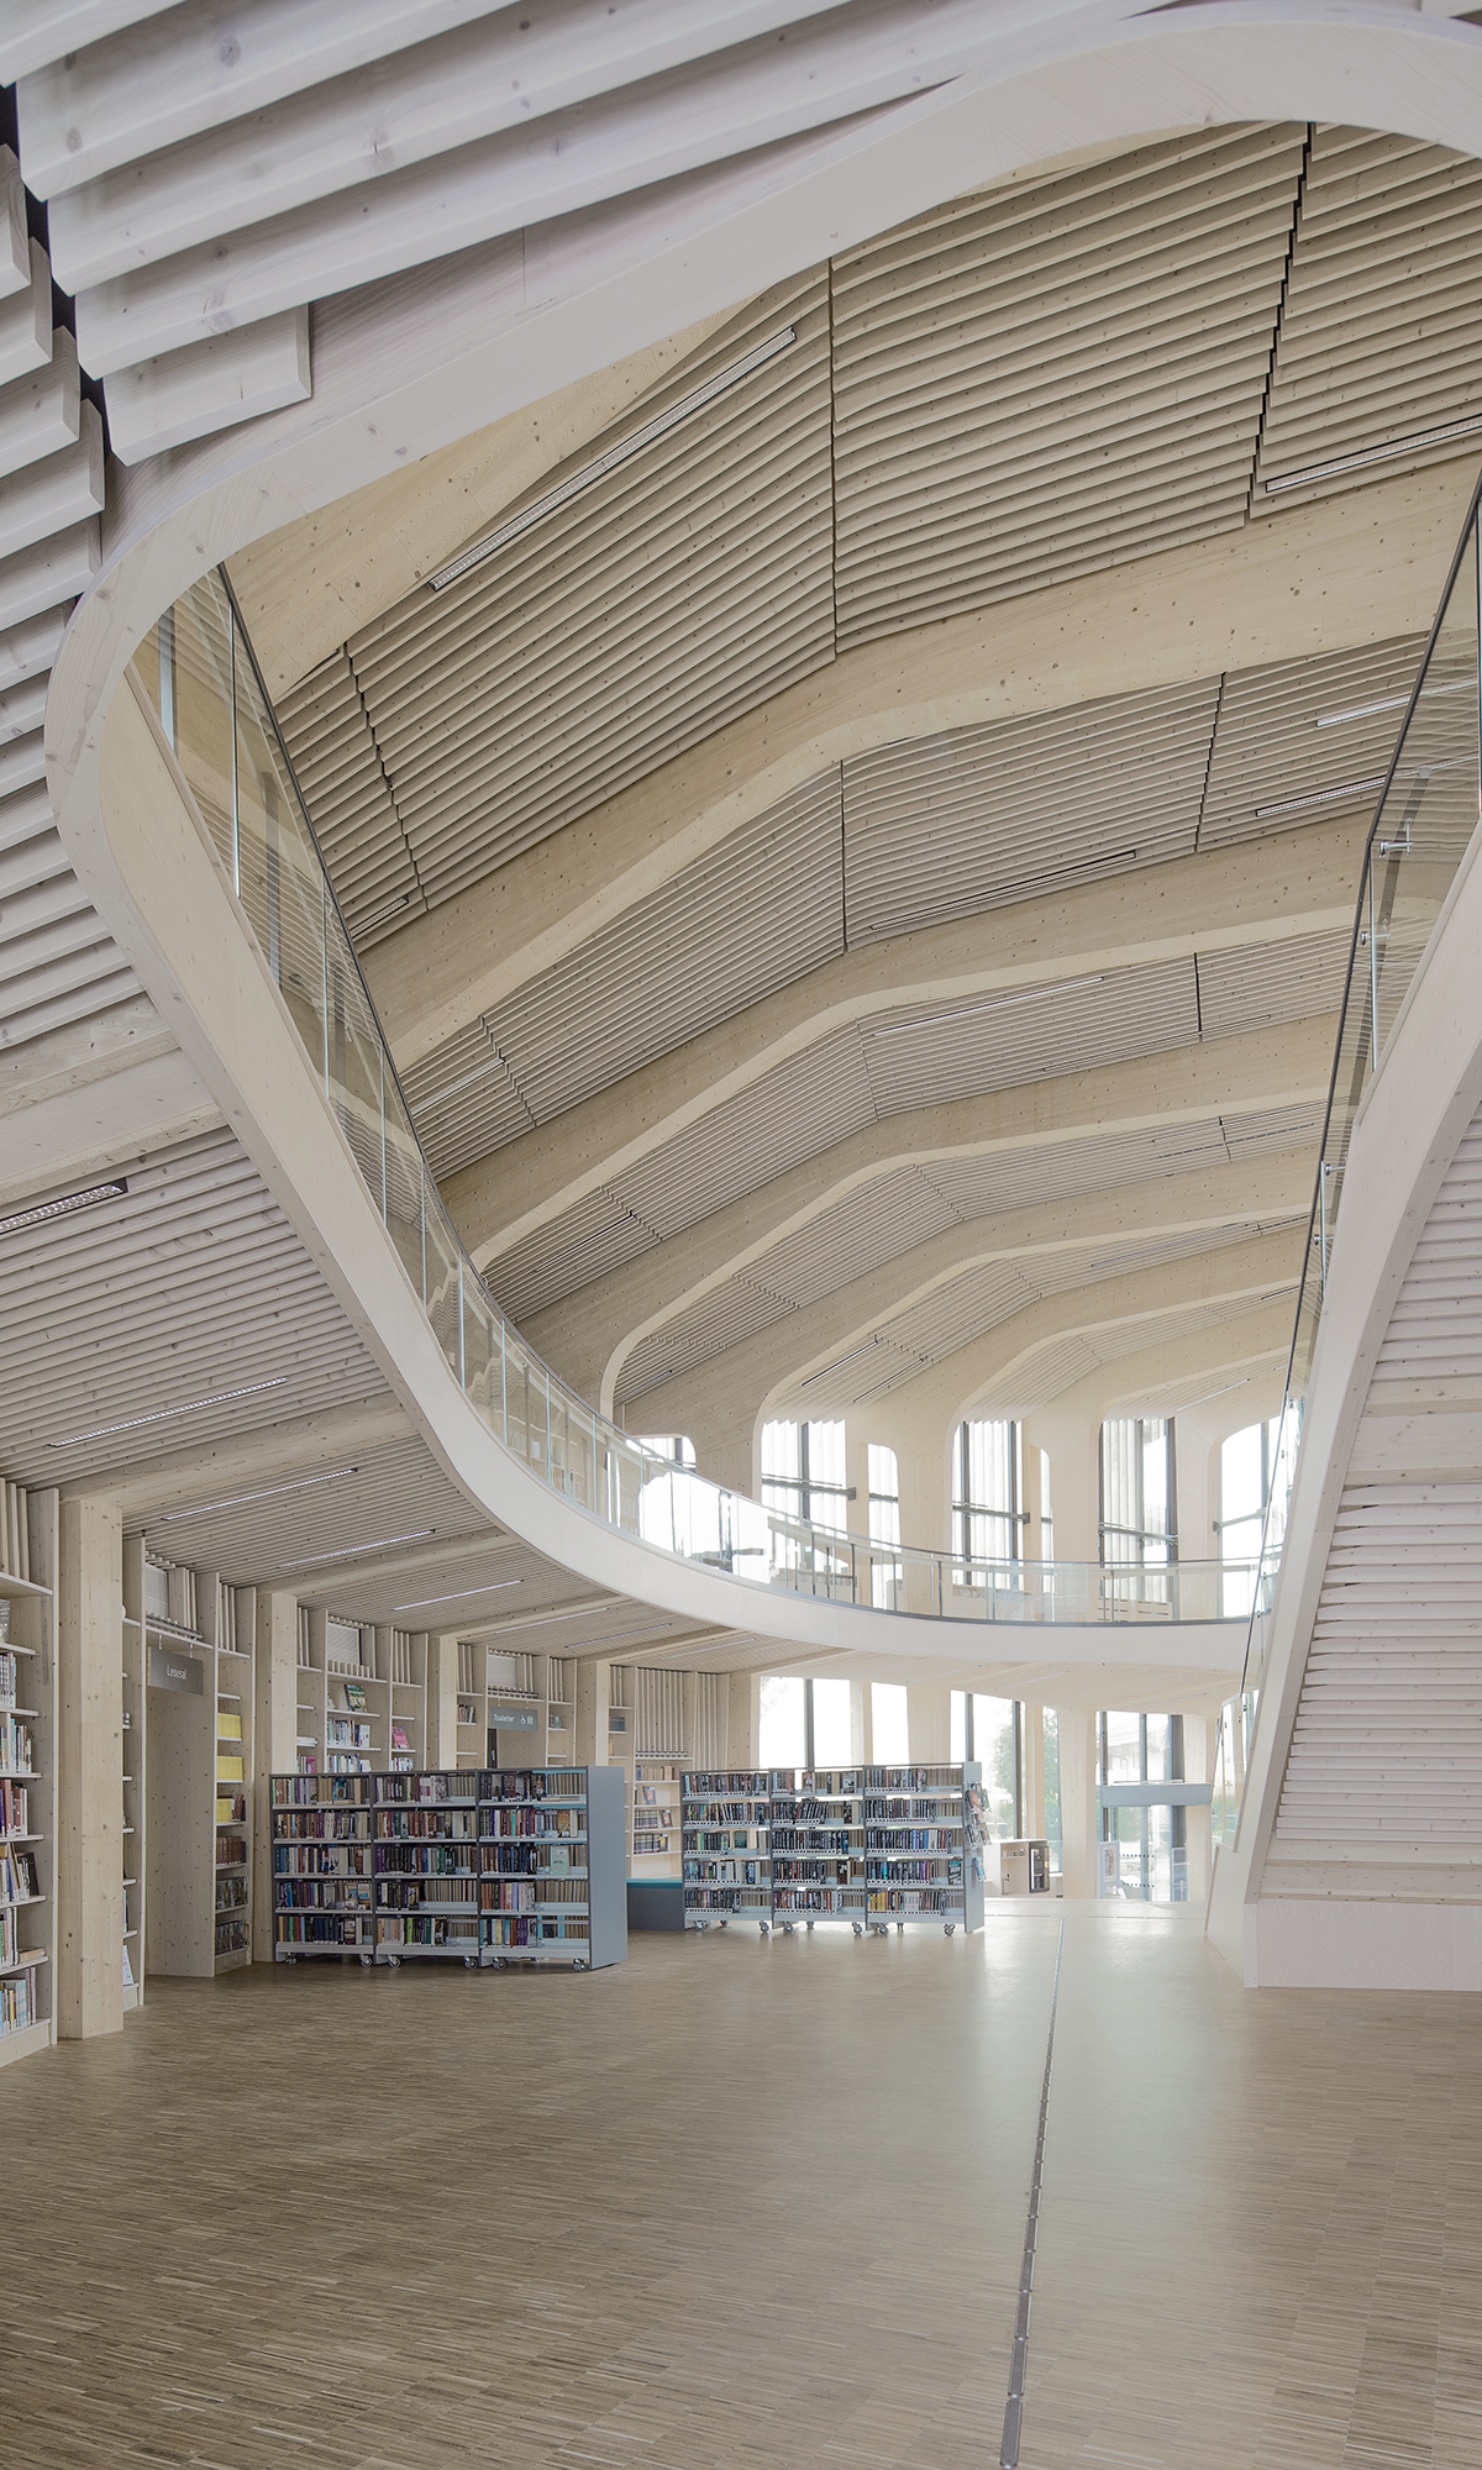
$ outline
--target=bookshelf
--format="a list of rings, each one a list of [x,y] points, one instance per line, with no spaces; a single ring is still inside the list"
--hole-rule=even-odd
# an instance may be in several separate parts
[[[0,2065],[7,2065],[50,2045],[55,2039],[56,1877],[56,1665],[53,1591],[57,1561],[56,1493],[31,1494],[7,1480],[0,1487]]]
[[[487,1771],[491,1756],[490,1731],[494,1731],[498,1758],[505,1763],[568,1765],[575,1760],[575,1659],[565,1656],[509,1651],[480,1641],[457,1641],[456,1760],[459,1769]]]
[[[638,1880],[677,1879],[682,1876],[682,1767],[676,1762],[635,1757],[631,1799],[630,1876]]]
[[[682,1857],[685,1926],[704,1930],[713,1922],[723,1929],[734,1918],[755,1918],[764,1936],[770,1931],[773,1908],[770,1845],[772,1779],[766,1771],[686,1770],[681,1777]]]
[[[913,1927],[977,1930],[983,1923],[985,1822],[980,1766],[956,1763],[838,1770],[685,1772],[681,1784],[685,1926],[701,1929],[737,1918],[755,1918],[764,1936],[775,1925],[790,1935],[800,1920],[848,1920],[857,1937]]]
[[[251,1963],[251,1798],[254,1769],[254,1703],[255,1601],[253,1590],[234,1588],[218,1581],[212,1588],[216,1683],[216,1717],[214,1751],[213,1970],[217,1975]]]
[[[143,2003],[146,1958],[146,1856],[147,1721],[146,1568],[142,1537],[126,1535],[123,1540],[123,1581],[121,1663],[122,1699],[122,1829],[121,1838],[123,1933],[122,1952],[123,2003],[126,2013]]]
[[[406,1633],[387,1626],[355,1624],[316,1607],[300,1607],[297,1676],[296,1740],[298,1772],[305,1774],[368,1774],[418,1769],[426,1755],[428,1718],[428,1638],[423,1634]]]
[[[770,1843],[774,1917],[788,1933],[802,1917],[810,1928],[817,1918],[848,1919],[857,1935],[863,1934],[868,1914],[865,1820],[865,1772],[863,1768],[774,1773],[770,1822]]]
[[[864,1770],[863,1825],[868,1928],[883,1936],[893,1921],[898,1930],[915,1925],[976,1930],[983,1925],[985,1813],[978,1763],[869,1767]]]
[[[275,1961],[326,1955],[396,1968],[406,1961],[458,1961],[474,1969],[501,1969],[514,1964],[601,1968],[626,1956],[625,1819],[621,1775],[609,1769],[555,1768],[399,1770],[363,1775],[280,1775],[270,1778]]]

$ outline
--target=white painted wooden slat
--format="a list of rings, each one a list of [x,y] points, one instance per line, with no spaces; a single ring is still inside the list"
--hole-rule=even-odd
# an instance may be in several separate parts
[[[0,797],[44,779],[46,766],[43,733],[38,729],[27,734],[16,736],[0,744]]]
[[[54,534],[13,555],[0,557],[0,626],[8,634],[81,593],[97,569],[102,555],[97,520],[90,518]]]
[[[181,6],[181,0],[8,0],[0,24],[0,81],[13,82],[90,45],[100,43],[123,28],[135,26]]]
[[[311,300],[372,283],[437,258],[552,219],[921,92],[974,52],[984,40],[976,0],[945,0],[922,21],[917,41],[881,48],[872,39],[873,0],[859,0],[856,23],[814,37],[806,28],[784,47],[768,41],[598,100],[385,176],[378,182],[263,221],[78,293],[77,330],[82,364],[97,376]]]
[[[32,263],[24,184],[16,154],[8,147],[0,145],[0,300],[28,290],[32,284]]]
[[[23,469],[19,474],[0,479],[0,559],[9,559],[50,540],[51,536],[79,526],[104,505],[104,489],[102,425],[92,404],[81,404],[78,443]],[[4,611],[4,570],[0,567],[0,612]]]
[[[44,715],[47,692],[47,681],[44,675],[33,675],[23,684],[13,686],[0,693],[0,746],[41,726]]]
[[[81,403],[76,347],[70,332],[57,330],[50,359],[40,368],[0,387],[0,471],[10,475],[48,456],[60,454],[77,441],[80,435]]]
[[[21,93],[23,145],[34,186],[50,198],[49,237],[59,274],[71,289],[95,286],[206,240],[298,209],[325,197],[635,84],[831,7],[833,0],[641,0],[528,0],[523,8],[462,9],[455,30],[422,41],[408,30],[405,10],[387,28],[404,47],[376,59],[373,34],[333,76],[264,108],[233,95],[198,134],[176,143],[142,142],[121,123],[125,100],[181,128],[183,97],[158,80],[142,95],[132,83],[92,116],[93,142],[72,122],[83,143],[69,152],[43,124],[34,93]],[[253,47],[261,58],[261,26],[254,26]],[[306,32],[302,0],[295,33]]]
[[[0,302],[0,386],[45,365],[52,351],[52,291],[49,261],[38,243],[30,242],[31,283]]]
[[[308,308],[303,307],[119,371],[105,381],[111,445],[121,462],[133,464],[219,430],[308,399],[312,391]]]

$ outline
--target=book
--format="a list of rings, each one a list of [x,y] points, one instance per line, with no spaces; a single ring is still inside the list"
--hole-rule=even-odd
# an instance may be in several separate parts
[[[391,1744],[393,1751],[404,1752],[410,1749],[409,1737],[405,1725],[393,1722],[391,1729]]]
[[[244,1781],[244,1763],[241,1755],[218,1755],[217,1770],[217,1781]]]
[[[343,1691],[346,1708],[353,1712],[364,1712],[367,1707],[367,1697],[364,1685],[356,1681],[346,1680],[343,1684]]]
[[[241,1741],[242,1737],[242,1719],[240,1713],[219,1712],[217,1719],[217,1736],[219,1740]]]

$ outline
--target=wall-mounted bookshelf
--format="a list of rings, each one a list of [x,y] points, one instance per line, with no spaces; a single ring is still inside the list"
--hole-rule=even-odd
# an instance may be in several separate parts
[[[503,1765],[569,1765],[575,1760],[575,1658],[504,1649],[477,1641],[457,1642],[456,1758],[459,1769],[483,1771],[494,1758]]]
[[[681,1789],[685,1926],[705,1929],[713,1923],[723,1928],[736,1918],[756,1919],[764,1935],[770,1930],[773,1906],[770,1851],[772,1780],[768,1772],[699,1769],[683,1773]]]
[[[684,1907],[686,1927],[726,1926],[732,1918],[754,1918],[765,1935],[775,1924],[787,1932],[820,1919],[849,1921],[857,1937],[924,1925],[946,1930],[981,1928],[983,1919],[985,1822],[980,1766],[956,1763],[823,1771],[687,1771],[682,1778]]]
[[[682,1875],[682,1767],[672,1760],[635,1758],[631,1796],[630,1875],[638,1880],[677,1879]]]
[[[786,1932],[800,1916],[810,1923],[820,1917],[849,1920],[858,1936],[866,1925],[868,1910],[865,1823],[865,1769],[810,1770],[774,1774],[770,1822],[770,1845],[774,1916]]]
[[[406,1961],[453,1960],[485,1970],[526,1963],[600,1969],[626,1955],[625,1818],[620,1774],[603,1768],[393,1770],[366,1776],[274,1776],[271,1780],[275,1961],[326,1955],[395,1967]]]
[[[56,1880],[56,1671],[53,1585],[56,1573],[56,1493],[31,1494],[7,1481],[0,1485],[0,2066],[49,2046],[55,2039]]]
[[[251,1913],[253,1890],[251,1859],[251,1801],[254,1771],[254,1687],[255,1605],[253,1592],[217,1583],[213,1591],[217,1714],[215,1729],[213,1967],[216,1973],[238,1969],[251,1963]]]
[[[426,1636],[379,1626],[357,1624],[312,1607],[300,1607],[296,1736],[298,1770],[304,1774],[366,1774],[415,1769],[425,1757],[427,1744],[428,1644]]]
[[[137,2004],[148,1975],[207,1977],[250,1964],[255,1602],[252,1590],[228,1587],[216,1576],[145,1554],[139,1537],[124,1538],[125,1816],[124,1856],[125,1948],[134,1984],[126,1977],[125,2004]]]
[[[121,1640],[122,1718],[122,1975],[124,2011],[136,2009],[143,2001],[146,1959],[147,1761],[147,1719],[146,1568],[142,1538],[126,1536],[123,1543]]]

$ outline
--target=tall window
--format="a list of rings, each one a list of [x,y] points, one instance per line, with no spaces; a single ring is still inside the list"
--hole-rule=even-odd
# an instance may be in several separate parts
[[[872,1730],[874,1762],[887,1765],[907,1764],[910,1759],[907,1690],[905,1685],[872,1683]]]
[[[884,1444],[868,1444],[868,1511],[870,1540],[875,1546],[900,1547],[900,1508],[898,1463],[895,1451]],[[875,1556],[872,1561],[872,1603],[879,1609],[901,1609],[902,1562]]]
[[[696,1454],[693,1442],[685,1435],[643,1435],[637,1437],[639,1447],[667,1459],[682,1469],[693,1470],[696,1465]]]
[[[950,1756],[981,1763],[989,1835],[997,1839],[1018,1838],[1022,1832],[1023,1709],[1019,1702],[978,1693],[951,1692]]]
[[[1154,1902],[1188,1901],[1187,1813],[1183,1807],[1155,1806],[1101,1808],[1101,1840],[1116,1846],[1114,1893],[1124,1898]],[[1182,1716],[1103,1710],[1097,1720],[1098,1784],[1137,1786],[1184,1780],[1184,1729]]]
[[[997,1419],[966,1421],[958,1429],[954,1457],[954,1551],[959,1561],[970,1563],[1014,1563],[1021,1558],[1022,1503],[1019,1424]]]
[[[1041,1559],[1047,1563],[1054,1560],[1053,1521],[1050,1462],[1048,1452],[1042,1448],[1038,1452],[1039,1467],[1040,1501]]]
[[[1176,1520],[1173,1421],[1165,1418],[1109,1418],[1101,1427],[1101,1499],[1100,1530],[1102,1563],[1108,1566],[1163,1567],[1176,1557]]]
[[[848,1680],[803,1678],[784,1675],[764,1675],[761,1682],[758,1748],[760,1765],[770,1769],[840,1768],[850,1764],[854,1755],[851,1692]]]
[[[841,1421],[772,1421],[764,1425],[762,1435],[762,1498],[765,1505],[839,1533],[847,1528],[847,1488],[845,1478],[845,1424]]]
[[[1216,1522],[1222,1563],[1252,1565],[1260,1558],[1267,1508],[1275,1495],[1278,1517],[1273,1520],[1272,1543],[1280,1543],[1294,1451],[1290,1435],[1284,1443],[1280,1416],[1230,1435],[1222,1444],[1220,1470],[1220,1517]],[[1255,1573],[1253,1567],[1226,1567],[1222,1574],[1222,1611],[1230,1618],[1250,1612],[1254,1601]]]

